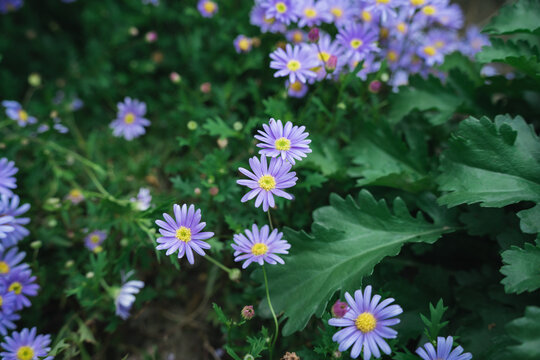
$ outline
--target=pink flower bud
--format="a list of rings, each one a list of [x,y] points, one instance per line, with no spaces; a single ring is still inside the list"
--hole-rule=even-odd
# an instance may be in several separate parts
[[[319,40],[319,29],[315,27],[310,30],[308,34],[308,38],[310,42],[317,43]]]
[[[215,186],[214,186],[209,189],[209,191],[210,195],[215,196],[219,193],[219,188]]]
[[[348,305],[346,302],[342,302],[338,299],[334,304],[332,307],[332,311],[333,315],[337,318],[341,318],[345,316],[345,315],[349,309]]]
[[[326,61],[325,66],[326,69],[328,73],[334,72],[337,66],[337,60],[338,60],[337,56],[333,55],[331,55],[329,59]]]
[[[172,82],[176,84],[180,82],[181,80],[181,79],[180,75],[176,72],[171,72],[169,76],[171,81]]]
[[[157,33],[155,31],[151,31],[147,33],[146,32],[145,39],[148,43],[152,43],[156,41],[158,37]]]
[[[241,311],[241,315],[243,319],[248,320],[252,319],[254,317],[255,313],[254,309],[252,305],[248,305],[250,306],[244,306],[242,310]]]
[[[200,91],[205,94],[206,94],[210,93],[211,89],[211,83],[209,82],[205,82],[200,85]]]
[[[368,90],[373,93],[375,93],[375,94],[379,92],[382,86],[382,84],[381,82],[377,80],[373,80],[368,86]]]

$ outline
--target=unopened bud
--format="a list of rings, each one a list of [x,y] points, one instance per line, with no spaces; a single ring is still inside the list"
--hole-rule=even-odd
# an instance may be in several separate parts
[[[241,277],[241,271],[238,269],[232,269],[229,273],[229,277],[231,281],[239,281]]]
[[[244,306],[242,310],[241,311],[241,315],[243,319],[248,320],[252,319],[254,317],[255,313],[254,309],[252,305],[247,305],[249,306]]]
[[[74,264],[75,263],[74,260],[68,260],[67,262],[66,260],[65,266],[64,264],[65,268],[69,268],[68,269],[72,267]]]
[[[317,43],[318,42],[320,37],[318,28],[314,27],[309,31],[308,36],[309,41],[313,43]]]
[[[243,125],[240,121],[236,121],[233,125],[233,129],[236,131],[238,131],[242,130],[243,126]]]
[[[192,120],[187,123],[187,125],[188,129],[192,131],[197,129],[198,125],[198,123]]]
[[[343,302],[338,299],[334,304],[332,307],[332,313],[336,318],[340,318],[344,317],[348,310],[348,304],[345,302]]]
[[[326,70],[328,73],[332,73],[336,69],[338,60],[337,56],[333,55],[332,54],[326,62],[325,65]]]
[[[181,76],[176,72],[171,72],[169,76],[170,80],[174,83],[177,84],[181,82]]]
[[[129,34],[132,36],[137,36],[139,34],[139,30],[135,27],[130,27],[129,30]]]
[[[217,141],[217,143],[220,149],[223,149],[227,147],[228,143],[228,142],[227,138],[219,138]]]
[[[201,194],[201,189],[197,187],[197,188],[194,189],[194,194],[198,196]]]
[[[219,188],[215,186],[214,186],[209,189],[209,191],[210,195],[215,196],[219,193]]]
[[[95,272],[90,272],[86,273],[86,278],[91,279],[93,278],[95,274],[93,273]]]
[[[158,37],[157,33],[155,31],[151,31],[147,33],[146,32],[145,39],[148,43],[152,43],[156,41],[157,41]]]
[[[30,244],[31,248],[36,249],[37,249],[41,248],[42,244],[42,242],[38,240],[36,241],[34,241]]]
[[[368,90],[371,92],[375,94],[379,92],[382,86],[382,84],[380,81],[376,80],[369,82]]]
[[[37,87],[41,85],[41,76],[37,73],[33,73],[29,75],[28,80],[29,84],[34,87]]]
[[[205,94],[207,94],[211,92],[211,83],[209,82],[205,82],[200,85],[200,91]]]

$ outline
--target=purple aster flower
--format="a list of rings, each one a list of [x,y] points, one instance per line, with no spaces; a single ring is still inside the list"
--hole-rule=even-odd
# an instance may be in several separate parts
[[[37,123],[37,119],[35,117],[31,116],[22,108],[21,104],[15,101],[2,101],[2,105],[6,108],[5,112],[8,117],[13,120],[17,121],[19,126],[24,127],[29,124]]]
[[[274,75],[274,77],[279,77],[288,76],[291,83],[294,83],[297,79],[305,84],[308,78],[313,78],[317,76],[311,69],[318,65],[318,61],[314,56],[309,46],[305,45],[294,45],[294,47],[289,44],[286,45],[286,50],[279,48],[270,54],[271,61],[270,68],[279,70]]]
[[[24,258],[26,254],[25,252],[18,252],[18,250],[15,246],[6,251],[0,249],[0,279],[4,280],[9,275],[14,272],[17,272],[30,269],[27,263],[20,263]]]
[[[53,356],[47,356],[51,349],[49,346],[51,342],[50,335],[36,335],[36,328],[34,327],[30,329],[25,328],[20,332],[14,331],[10,336],[6,336],[3,343],[1,345],[5,351],[0,354],[3,360],[38,360],[44,358],[43,360],[52,360]]]
[[[308,37],[306,32],[300,29],[292,29],[294,30],[289,30],[285,35],[286,39],[290,42],[294,44],[300,44],[306,41],[307,41]]]
[[[72,202],[71,203],[75,205],[78,204],[84,200],[85,198],[82,192],[78,189],[72,189],[65,198]]]
[[[30,207],[29,203],[20,206],[20,198],[16,195],[10,198],[2,195],[0,199],[0,217],[6,216],[10,216],[14,219],[9,223],[15,229],[6,236],[1,242],[4,247],[9,247],[16,244],[25,237],[29,235],[29,231],[23,226],[29,223],[30,219],[26,217],[19,217],[28,211]]]
[[[144,134],[145,132],[145,126],[150,126],[150,121],[143,117],[146,113],[146,104],[137,100],[126,97],[123,103],[117,103],[118,111],[117,118],[109,125],[113,130],[113,135],[117,137],[122,136],[129,141]]]
[[[398,332],[389,327],[399,323],[401,321],[394,317],[404,312],[399,305],[390,305],[395,299],[389,298],[380,302],[382,296],[378,295],[371,296],[372,287],[367,285],[363,294],[361,290],[354,291],[354,299],[349,293],[345,293],[346,300],[350,308],[346,315],[342,318],[333,318],[328,321],[329,325],[339,327],[346,327],[334,334],[332,340],[339,343],[339,351],[344,351],[348,349],[352,346],[351,353],[351,358],[357,358],[363,349],[363,360],[369,360],[373,354],[377,359],[381,356],[380,349],[386,354],[391,354],[391,349],[384,339],[391,339],[396,338]]]
[[[11,223],[13,221],[13,217],[9,216],[4,216],[6,217],[0,217],[0,239],[5,239],[8,235],[9,233],[13,232],[14,229]],[[4,248],[0,245],[0,249]]]
[[[428,39],[426,39],[424,43],[419,46],[417,52],[418,56],[424,60],[427,66],[433,66],[438,64],[442,64],[444,60],[445,52],[439,48],[435,42]]]
[[[350,23],[339,30],[339,32],[336,38],[337,40],[347,52],[350,57],[353,57],[356,53],[362,58],[366,55],[372,52],[379,52],[376,42],[378,39],[378,34],[368,28],[356,23]]]
[[[282,239],[283,234],[276,229],[269,233],[269,226],[265,225],[259,230],[258,225],[252,224],[252,230],[246,229],[245,234],[234,234],[234,243],[231,245],[235,251],[234,254],[236,262],[245,261],[242,266],[243,269],[247,268],[252,262],[256,262],[262,265],[266,262],[273,265],[279,263],[284,265],[284,261],[277,254],[288,254],[288,250],[291,246],[287,241]]]
[[[210,18],[214,16],[217,12],[218,10],[218,6],[216,2],[209,0],[199,0],[197,6],[198,10],[203,17]]]
[[[17,188],[16,182],[16,178],[13,176],[18,172],[18,168],[16,168],[13,161],[10,161],[6,158],[0,158],[0,195],[11,196],[13,195],[12,189]]]
[[[292,20],[294,23],[297,19],[296,1],[290,0],[263,0],[260,5],[265,9],[266,13],[265,12],[266,18],[273,18],[282,23],[288,26]]]
[[[134,203],[136,209],[140,211],[144,211],[151,207],[151,203],[152,197],[150,193],[150,190],[146,188],[140,188],[136,198],[130,198],[130,202]]]
[[[288,79],[285,82],[285,88],[286,86],[288,96],[298,98],[303,98],[307,93],[309,88],[307,84],[302,83],[299,81],[297,81],[291,84]]]
[[[306,26],[311,27],[319,25],[323,22],[328,23],[332,21],[333,17],[327,4],[325,1],[306,0],[302,0],[298,2],[297,8],[297,12],[299,15],[298,27],[302,27]]]
[[[210,249],[210,245],[204,241],[214,236],[214,232],[201,232],[207,224],[201,221],[201,209],[195,210],[194,205],[190,205],[188,210],[186,203],[181,206],[175,204],[173,208],[175,219],[164,212],[163,216],[166,221],[156,220],[156,224],[160,227],[159,231],[162,236],[156,240],[160,244],[155,248],[158,250],[167,249],[166,255],[170,255],[178,250],[178,258],[182,258],[185,254],[189,263],[194,265],[194,258],[193,251],[202,256],[206,255],[203,249]]]
[[[277,33],[286,32],[286,26],[283,22],[278,21],[273,17],[267,17],[266,13],[266,9],[259,5],[255,5],[252,9],[250,16],[250,24],[260,27],[262,33],[267,33],[265,32]]]
[[[378,14],[374,13],[373,10],[369,9],[369,4],[365,2],[362,3],[358,5],[360,5],[360,20],[361,18],[363,24],[365,25],[369,25],[373,27],[378,26],[379,22],[379,18]]]
[[[409,81],[409,73],[404,70],[400,70],[393,73],[388,82],[388,83],[392,88],[393,92],[397,92],[399,87],[401,86],[408,85]]]
[[[8,291],[7,287],[3,284],[0,284],[0,333],[2,336],[6,336],[8,331],[13,329],[17,326],[13,322],[20,319],[20,316],[14,312],[16,303],[16,295],[12,291]]]
[[[460,51],[467,56],[472,58],[485,46],[489,46],[490,44],[489,37],[483,34],[479,31],[478,27],[472,26],[467,29],[466,35],[462,42],[459,46]]]
[[[130,310],[132,306],[135,301],[135,294],[138,294],[144,286],[144,282],[137,280],[131,280],[127,281],[133,273],[133,271],[129,271],[126,275],[122,274],[122,287],[116,290],[115,299],[115,304],[116,310],[115,314],[125,320],[130,316]]]
[[[74,112],[80,110],[84,105],[84,101],[77,97],[73,99],[69,106],[69,109]]]
[[[429,342],[424,345],[424,348],[421,347],[416,350],[416,353],[424,360],[468,360],[472,359],[472,353],[466,353],[462,354],[464,350],[461,346],[457,346],[452,352],[453,338],[450,336],[445,339],[444,337],[437,337],[437,348],[435,349],[433,345]]]
[[[310,134],[304,131],[306,126],[293,126],[292,122],[288,121],[284,126],[280,120],[275,121],[272,117],[268,124],[263,124],[264,131],[258,129],[259,135],[253,136],[258,140],[262,142],[256,145],[261,148],[259,154],[271,157],[276,157],[281,156],[283,161],[287,161],[294,165],[296,160],[302,160],[302,157],[306,157],[308,153],[313,152],[309,147],[310,140],[305,138]]]
[[[57,123],[53,125],[53,128],[59,132],[59,133],[64,134],[69,132],[69,129],[67,127],[60,123]]]
[[[387,24],[387,22],[391,20],[397,16],[396,10],[399,5],[401,5],[401,0],[365,0],[366,6],[363,11],[368,11],[373,14],[379,17],[383,25]]]
[[[345,63],[345,57],[342,48],[338,42],[332,40],[331,36],[325,33],[320,33],[319,43],[311,45],[311,49],[314,55],[319,61],[319,66],[312,69],[316,72],[317,76],[316,80],[322,80],[332,75],[338,74]],[[336,66],[330,71],[328,71],[327,66],[328,62],[333,55],[337,58]]]
[[[0,0],[0,12],[1,14],[5,14],[11,11],[13,11],[17,10],[23,6],[23,0]]]
[[[417,20],[415,16],[415,20],[423,21],[427,23],[438,22],[440,17],[441,13],[444,14],[444,10],[448,7],[449,0],[430,0],[425,3],[421,8],[417,15]]]
[[[244,35],[238,35],[235,39],[233,43],[236,51],[238,53],[246,53],[252,50],[252,40]]]
[[[22,308],[31,306],[31,303],[27,296],[36,296],[39,288],[39,285],[35,283],[36,279],[36,276],[32,276],[31,270],[27,269],[14,269],[3,279],[9,291],[13,291],[16,296],[16,301],[15,308],[17,311],[22,309]]]
[[[249,187],[251,190],[241,198],[241,202],[245,202],[256,197],[255,207],[259,207],[262,203],[264,212],[268,211],[269,207],[275,207],[274,195],[290,200],[294,199],[291,195],[283,191],[282,189],[293,187],[298,179],[295,172],[289,172],[292,166],[290,163],[284,161],[280,158],[272,158],[268,167],[266,156],[261,156],[260,160],[255,157],[248,160],[253,173],[243,168],[239,168],[240,172],[251,179],[236,180],[238,184]]]
[[[355,17],[359,15],[359,11],[358,7],[349,0],[319,0],[322,1],[326,1],[329,11],[333,18],[333,21],[336,26],[341,26],[353,21]]]
[[[448,6],[443,8],[442,8],[438,15],[437,19],[440,24],[448,28],[457,30],[462,28],[464,21],[464,17],[460,7],[456,4],[452,4]]]
[[[354,55],[350,62],[350,67],[353,71],[359,63],[362,62],[361,67],[357,74],[357,78],[358,77],[365,81],[367,80],[367,76],[372,73],[379,71],[381,64],[373,54],[369,54],[359,61],[360,55]]]
[[[103,249],[101,245],[106,238],[108,234],[104,231],[96,230],[91,232],[85,237],[85,238],[84,242],[86,247],[90,250],[96,253],[100,253]]]

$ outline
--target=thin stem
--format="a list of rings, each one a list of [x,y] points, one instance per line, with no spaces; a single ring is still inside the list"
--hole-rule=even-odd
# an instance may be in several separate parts
[[[228,268],[217,260],[211,257],[211,256],[207,254],[203,257],[206,259],[223,270],[229,274],[234,270],[232,269]]]
[[[275,333],[269,350],[270,360],[272,360],[272,355],[275,344],[276,343],[279,332],[279,326],[277,318],[270,299],[269,289],[267,276],[264,264],[263,264],[262,268],[264,277],[266,293],[267,301],[272,315],[274,320],[275,326]]]
[[[267,212],[269,224],[272,231],[274,229],[271,216],[270,211],[270,207]]]

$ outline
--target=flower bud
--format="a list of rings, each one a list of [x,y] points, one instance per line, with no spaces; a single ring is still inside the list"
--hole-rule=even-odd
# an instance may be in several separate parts
[[[377,80],[372,80],[374,81],[371,81],[368,87],[368,90],[373,93],[375,94],[379,92],[382,86],[382,84],[381,82]]]
[[[205,82],[200,85],[200,91],[205,94],[207,94],[211,92],[211,83],[209,82]]]
[[[318,28],[314,27],[309,31],[308,36],[309,41],[313,43],[317,43],[318,42],[320,37]]]
[[[252,305],[247,305],[249,306],[244,306],[242,310],[241,311],[241,315],[243,319],[248,320],[252,319],[254,317],[255,313],[254,309]]]
[[[37,250],[37,249],[41,248],[42,244],[42,242],[38,240],[36,241],[31,242],[30,247]]]
[[[229,273],[229,277],[231,281],[239,281],[241,277],[241,271],[238,269],[232,269]]]
[[[221,149],[223,149],[227,147],[228,143],[228,142],[227,138],[219,138],[217,141],[218,147]]]
[[[28,81],[31,86],[36,87],[37,87],[41,85],[41,76],[37,73],[31,73],[28,78]]]
[[[337,65],[337,60],[338,60],[337,56],[333,55],[332,54],[326,62],[325,65],[326,70],[328,73],[332,73],[336,69]]]
[[[139,34],[139,30],[135,27],[130,27],[129,30],[129,34],[132,36],[137,36]]]
[[[343,302],[338,299],[334,304],[332,307],[332,313],[336,318],[340,318],[344,317],[348,310],[349,310],[348,305],[346,302]]]
[[[181,76],[176,72],[171,72],[169,76],[170,80],[174,83],[177,84],[181,82]]]
[[[196,122],[192,120],[187,123],[187,125],[188,129],[192,131],[196,130],[198,126],[197,122]]]
[[[194,193],[197,197],[198,196],[201,194],[201,189],[198,187],[194,189]]]
[[[219,188],[215,186],[214,186],[209,189],[209,191],[210,195],[215,196],[219,193]]]
[[[152,43],[156,41],[157,41],[158,37],[157,33],[155,31],[151,31],[147,33],[146,32],[145,39],[148,43]]]
[[[95,276],[94,272],[89,272],[85,274],[86,278],[91,279]]]

